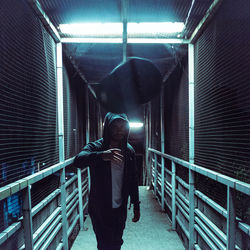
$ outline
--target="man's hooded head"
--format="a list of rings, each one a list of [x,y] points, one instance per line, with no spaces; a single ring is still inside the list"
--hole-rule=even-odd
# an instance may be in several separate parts
[[[104,143],[107,145],[109,145],[111,140],[117,141],[121,141],[126,144],[128,139],[129,131],[129,122],[126,114],[122,113],[123,114],[118,114],[109,112],[109,113],[106,114],[104,121],[104,126],[103,135]]]

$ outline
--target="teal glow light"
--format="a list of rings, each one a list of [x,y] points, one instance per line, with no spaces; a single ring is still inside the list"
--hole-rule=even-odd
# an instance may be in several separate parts
[[[61,33],[73,36],[90,37],[100,37],[98,36],[105,37],[122,37],[123,23],[119,22],[120,23],[83,23],[61,24],[59,26]],[[159,35],[163,36],[166,34],[173,34],[182,32],[185,26],[183,22],[144,22],[140,23],[128,23],[127,26],[128,37],[136,35],[137,36],[144,36],[148,34],[153,35]]]
[[[139,122],[129,122],[130,129],[131,128],[142,128],[143,127],[143,123]]]

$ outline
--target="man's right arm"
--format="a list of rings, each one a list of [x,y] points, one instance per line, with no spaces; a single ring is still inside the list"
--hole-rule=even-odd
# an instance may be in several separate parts
[[[95,143],[90,143],[86,145],[83,149],[75,158],[73,163],[75,167],[84,169],[85,168],[94,164],[99,161],[112,161],[118,163],[122,162],[123,160],[123,155],[121,154],[121,150],[116,148],[110,149],[103,151],[100,150],[101,147],[94,142]]]
[[[92,165],[101,160],[102,160],[102,155],[103,151],[98,151],[98,147],[94,144],[96,143],[88,143],[83,149],[75,158],[73,163],[75,167],[84,169],[85,168]]]

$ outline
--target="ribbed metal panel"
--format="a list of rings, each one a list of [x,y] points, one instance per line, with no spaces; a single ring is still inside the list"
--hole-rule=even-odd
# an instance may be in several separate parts
[[[211,22],[195,44],[195,164],[217,171],[221,173],[249,183],[250,181],[250,116],[250,104],[249,100],[250,88],[250,18],[249,14],[250,2],[242,0],[238,1],[228,0],[223,2],[220,8]],[[225,186],[220,186],[207,178],[197,175],[197,188],[215,200],[224,207],[226,206],[226,191]],[[246,220],[249,220],[249,212],[246,211],[249,206],[249,198],[237,193],[237,215]]]
[[[170,76],[165,84],[164,93],[164,98],[165,136],[165,151],[166,153],[182,159],[188,161],[189,159],[189,149],[188,114],[188,77],[187,62],[185,58],[182,64],[177,66]]]
[[[2,185],[36,171],[38,163],[40,163],[40,168],[48,167],[58,161],[56,133],[56,90],[55,67],[55,45],[52,39],[45,30],[38,19],[33,14],[29,7],[18,1],[13,1],[12,6],[8,0],[8,4],[3,4],[1,7],[4,11],[0,21],[6,25],[1,25],[1,67],[0,75],[1,95],[0,113],[1,117],[0,131],[1,135],[1,163],[3,179]]]
[[[85,143],[86,140],[85,135],[85,121],[86,117],[85,106],[84,82],[74,70],[73,67],[69,65],[69,61],[65,58],[65,64],[68,67],[64,67],[63,85],[64,105],[64,127],[65,149],[65,159],[72,157],[78,153]]]
[[[169,154],[187,161],[189,160],[189,116],[188,93],[188,77],[187,58],[184,58],[181,63],[177,65],[175,69],[165,83],[164,94],[164,110],[165,142],[165,153]],[[179,176],[186,181],[188,181],[188,170],[176,164],[176,171]],[[171,171],[171,164],[168,160],[166,165]]]
[[[151,127],[148,129],[151,129],[151,144],[150,142],[151,147],[155,149],[160,151],[161,149],[161,139],[160,114],[160,97],[158,94],[151,102]]]
[[[215,18],[196,43],[195,46],[195,146],[195,163],[202,166],[215,170],[227,175],[249,182],[250,180],[249,169],[250,155],[249,150],[250,146],[250,104],[249,100],[250,86],[250,55],[249,51],[250,41],[249,29],[250,21],[249,16],[243,8],[250,9],[250,3],[246,4],[246,1],[239,1],[240,3],[233,1],[226,1],[221,7]]]
[[[28,5],[24,1],[10,0],[1,2],[0,12],[0,40],[0,100],[0,139],[0,187],[57,163],[58,159],[57,121],[56,108],[57,101],[56,94],[56,78],[55,43]],[[0,208],[3,209],[5,214],[9,214],[7,221],[0,220],[0,227],[5,223],[5,226],[13,221],[15,213],[19,213],[21,203],[18,193],[1,202]]]
[[[96,140],[101,138],[98,138],[98,117],[97,101],[94,97],[89,90],[89,107],[90,111],[89,115],[90,123],[90,142]]]

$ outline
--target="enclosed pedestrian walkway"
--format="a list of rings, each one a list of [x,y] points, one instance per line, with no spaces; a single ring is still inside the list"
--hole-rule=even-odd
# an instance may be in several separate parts
[[[130,132],[129,143],[135,148],[141,202],[141,221],[132,224],[130,210],[124,236],[123,250],[207,249],[250,250],[250,52],[250,0],[132,0],[1,0],[0,7],[0,250],[19,249],[33,250],[42,249],[60,250],[77,249],[95,250],[95,239],[88,213],[88,200],[91,181],[89,167],[83,170],[74,166],[74,158],[86,144],[102,137],[104,116],[109,111],[127,114],[130,121]]]
[[[180,250],[185,249],[181,241],[176,232],[171,229],[171,222],[166,213],[161,210],[161,207],[153,194],[152,190],[145,186],[139,188],[141,204],[141,218],[138,223],[134,223],[131,221],[133,214],[133,209],[129,210],[128,214],[128,218],[124,232],[124,236],[123,237],[124,243],[122,247],[123,250],[140,250],[163,249]],[[96,250],[96,241],[94,233],[92,229],[91,221],[88,216],[84,226],[85,230],[81,231],[77,237],[72,247],[72,250],[83,250],[81,249]]]

